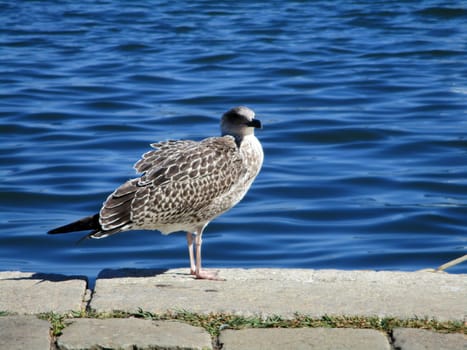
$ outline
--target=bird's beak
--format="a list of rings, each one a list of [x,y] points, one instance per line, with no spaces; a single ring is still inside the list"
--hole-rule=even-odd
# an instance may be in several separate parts
[[[257,119],[253,119],[253,120],[245,124],[247,125],[247,126],[261,129],[262,127],[261,121]]]

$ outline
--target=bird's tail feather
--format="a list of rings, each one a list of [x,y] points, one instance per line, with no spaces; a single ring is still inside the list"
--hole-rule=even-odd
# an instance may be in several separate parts
[[[96,232],[101,230],[101,226],[99,222],[99,214],[94,214],[96,215],[89,216],[76,221],[66,225],[48,231],[49,234],[59,234],[73,232],[77,231],[92,230]]]

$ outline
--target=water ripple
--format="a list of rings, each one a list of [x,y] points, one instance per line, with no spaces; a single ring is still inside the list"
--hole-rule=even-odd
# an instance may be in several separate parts
[[[108,194],[122,182],[136,175],[131,166],[153,141],[182,138],[198,139],[218,133],[218,117],[229,107],[243,103],[255,109],[265,128],[257,133],[265,149],[265,167],[242,204],[207,226],[204,252],[206,265],[217,266],[416,270],[436,266],[465,253],[467,218],[466,60],[466,33],[467,9],[462,1],[397,3],[389,2],[249,2],[225,3],[206,0],[195,2],[168,2],[153,0],[130,5],[119,2],[1,2],[0,73],[0,175],[0,268],[93,275],[105,268],[187,266],[184,235],[163,236],[148,232],[126,233],[104,240],[75,244],[82,234],[57,237],[44,235],[48,229],[97,211]],[[456,273],[466,273],[466,264],[451,269]]]

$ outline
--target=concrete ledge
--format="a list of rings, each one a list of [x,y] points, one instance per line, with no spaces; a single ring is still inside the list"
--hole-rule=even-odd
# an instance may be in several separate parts
[[[396,272],[264,269],[222,269],[219,274],[227,281],[212,281],[194,280],[185,269],[162,270],[104,270],[98,278],[89,306],[100,314],[117,310],[138,314],[139,309],[155,314],[184,310],[197,314],[236,314],[240,316],[279,316],[284,319],[293,318],[295,313],[317,318],[325,316],[392,317],[399,319],[426,318],[431,320],[459,322],[465,326],[459,330],[465,332],[467,308],[467,275],[455,275],[427,272]],[[67,312],[83,310],[86,306],[86,280],[81,277],[14,272],[0,272],[0,315],[7,313],[19,313],[20,315],[0,317],[0,349],[93,349],[97,348],[118,349],[184,348],[189,349],[260,349],[299,348],[305,345],[311,349],[364,349],[368,348],[412,350],[417,349],[467,349],[465,334],[442,334],[419,329],[401,328],[386,333],[371,329],[333,328],[253,328],[234,331],[220,325],[220,336],[211,337],[206,330],[176,321],[154,321],[131,317],[102,319],[74,318]],[[50,341],[50,329],[57,319],[67,325],[59,337]],[[52,323],[22,314],[37,314],[51,311],[61,315],[49,315]],[[83,315],[97,315],[88,309]]]
[[[336,316],[362,316],[393,317],[401,319],[417,318],[428,318],[442,321],[449,320],[464,321],[467,313],[467,276],[425,272],[393,272],[322,270],[266,269],[222,269],[219,274],[227,281],[217,281],[195,280],[188,274],[186,269],[175,269],[161,272],[148,270],[127,270],[107,271],[98,278],[90,307],[99,312],[108,312],[114,310],[136,312],[139,308],[156,313],[163,313],[169,310],[185,310],[196,313],[230,313],[246,316],[267,316],[276,315],[291,319],[296,312],[318,318],[325,315]]]
[[[74,310],[78,311],[82,309],[85,296],[87,282],[85,277],[35,273],[13,272],[8,271],[6,272],[0,272],[0,311],[23,314],[34,314],[52,311],[62,313]]]

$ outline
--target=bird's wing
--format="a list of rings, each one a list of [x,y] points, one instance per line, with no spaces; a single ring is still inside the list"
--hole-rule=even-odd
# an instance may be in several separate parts
[[[143,228],[155,227],[159,224],[166,224],[177,223],[188,218],[202,221],[203,217],[197,218],[203,208],[210,204],[214,199],[228,192],[244,173],[243,162],[233,137],[229,136],[208,138],[200,142],[190,141],[170,141],[152,144],[155,149],[148,152],[135,164],[135,169],[143,174],[139,178],[130,180],[121,186],[109,196],[100,212],[100,222],[104,230],[115,230],[132,224],[136,227]]]
[[[163,142],[154,143],[150,146],[155,149],[145,153],[142,157],[134,166],[135,170],[140,173],[144,173],[152,168],[160,166],[168,161],[173,161],[174,156],[178,154],[185,153],[190,153],[191,150],[196,148],[199,142],[188,140],[171,140]]]

